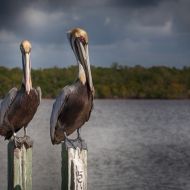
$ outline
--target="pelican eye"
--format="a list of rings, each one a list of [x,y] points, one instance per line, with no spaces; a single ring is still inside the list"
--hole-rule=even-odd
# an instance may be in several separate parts
[[[78,37],[80,41],[83,45],[86,45],[87,44],[85,38],[83,36],[79,36],[81,37]]]

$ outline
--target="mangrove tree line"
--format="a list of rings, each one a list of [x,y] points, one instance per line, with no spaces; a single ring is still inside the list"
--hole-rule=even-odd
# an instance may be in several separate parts
[[[101,67],[97,67],[91,66],[93,81],[95,89],[95,98],[121,98],[126,99],[135,98],[140,99],[144,98],[149,99],[186,99],[190,98],[190,67],[185,67],[182,69],[172,68],[161,66],[155,66],[148,68],[143,67],[138,65],[134,67],[122,66],[118,65],[117,63],[113,63],[110,68]],[[41,86],[43,98],[56,98],[64,86],[72,84],[76,78],[78,70],[77,66],[71,66],[67,68],[60,68],[56,67],[36,70],[32,69],[31,73],[33,86]],[[8,92],[12,87],[20,88],[22,79],[22,70],[19,68],[15,68],[9,69],[5,67],[0,67],[0,99],[4,98]]]

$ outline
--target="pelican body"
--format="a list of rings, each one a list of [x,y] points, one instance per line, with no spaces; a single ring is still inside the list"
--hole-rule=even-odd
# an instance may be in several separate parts
[[[71,47],[76,57],[78,65],[78,75],[74,83],[70,86],[64,87],[56,100],[53,106],[52,112],[50,120],[50,133],[52,144],[59,144],[63,141],[67,140],[67,136],[74,132],[76,129],[79,130],[84,124],[84,123],[88,121],[93,107],[93,94],[94,88],[92,82],[88,50],[88,37],[85,31],[81,29],[77,28],[76,29],[69,31],[67,34]],[[80,136],[79,132],[78,130],[78,135]]]
[[[22,55],[23,73],[23,75],[21,89],[18,90],[16,87],[12,88],[1,103],[0,112],[0,135],[4,136],[6,137],[4,138],[9,140],[14,134],[14,138],[16,136],[16,132],[18,132],[23,126],[24,128],[24,135],[26,138],[26,128],[29,123],[32,119],[36,112],[41,100],[41,91],[40,87],[33,88],[32,86],[31,75],[31,62],[30,57],[31,45],[29,41],[25,40],[21,43],[20,47]]]

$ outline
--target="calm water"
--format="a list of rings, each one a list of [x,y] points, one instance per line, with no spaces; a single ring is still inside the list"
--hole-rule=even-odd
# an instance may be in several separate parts
[[[129,189],[140,190],[190,190],[190,101],[166,100],[95,100],[95,106],[89,122],[84,125],[82,131],[82,136],[86,141],[88,145],[88,190],[125,190]],[[53,146],[50,141],[49,132],[49,119],[54,100],[43,100],[33,120],[28,127],[28,133],[34,139],[33,158],[33,190],[61,190],[61,149],[60,145]],[[0,178],[0,189],[5,190],[7,187],[7,143],[1,136],[0,141],[0,169],[1,173]],[[18,135],[23,136],[23,130]]]

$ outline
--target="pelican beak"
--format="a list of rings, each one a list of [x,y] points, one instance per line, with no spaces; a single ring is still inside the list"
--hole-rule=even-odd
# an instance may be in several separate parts
[[[23,73],[23,83],[25,87],[26,93],[29,94],[30,92],[31,87],[32,89],[31,76],[31,67],[30,54],[31,46],[29,42],[25,40],[25,41],[22,42],[20,48],[22,53],[22,57]]]
[[[85,72],[87,84],[91,93],[95,92],[94,91],[90,66],[89,54],[88,49],[88,38],[86,32],[83,30],[78,28],[68,32],[67,35],[68,38],[72,49],[76,57],[77,61],[80,65],[81,64]]]

